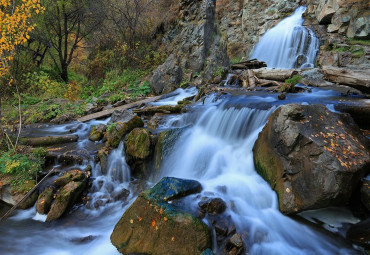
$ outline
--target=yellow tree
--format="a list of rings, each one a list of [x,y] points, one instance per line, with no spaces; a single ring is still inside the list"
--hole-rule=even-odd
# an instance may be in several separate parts
[[[10,69],[11,63],[14,58],[15,53],[18,46],[26,42],[29,38],[30,33],[34,28],[34,26],[30,20],[33,14],[38,14],[44,10],[40,4],[40,0],[0,0],[0,80],[2,86],[12,85],[13,79],[10,73]],[[0,87],[0,134],[3,130],[1,124],[1,101],[5,87]]]

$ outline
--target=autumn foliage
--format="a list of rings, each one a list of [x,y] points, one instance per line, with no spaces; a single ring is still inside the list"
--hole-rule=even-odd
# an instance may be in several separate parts
[[[30,19],[34,14],[38,14],[44,10],[40,4],[40,0],[0,0],[0,31],[1,35],[0,40],[0,75],[1,77],[9,73],[10,63],[14,57],[16,47],[28,41],[30,32],[34,29],[35,25],[31,23]]]

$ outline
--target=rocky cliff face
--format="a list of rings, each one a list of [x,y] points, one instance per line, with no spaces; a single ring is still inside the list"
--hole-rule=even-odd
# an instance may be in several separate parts
[[[150,81],[151,87],[154,93],[159,94],[164,92],[168,92],[191,80],[199,83],[210,80],[214,72],[221,72],[228,69],[229,61],[226,51],[226,40],[218,32],[215,15],[216,7],[216,0],[182,0],[180,6],[178,23],[164,35],[163,41],[167,48],[169,56],[167,60],[153,72],[153,75]]]
[[[290,15],[299,6],[303,5],[307,6],[304,25],[311,28],[320,40],[320,50],[316,63],[319,67],[328,65],[360,69],[366,69],[370,67],[369,61],[370,49],[369,41],[370,37],[370,3],[366,0],[275,0],[269,1],[261,0],[181,0],[178,22],[165,33],[162,40],[168,51],[169,56],[165,63],[157,68],[154,72],[150,82],[153,91],[157,94],[170,91],[189,82],[198,84],[208,82],[214,77],[222,73],[229,66],[229,59],[237,61],[244,57],[248,57],[256,44],[264,33],[284,18]]]

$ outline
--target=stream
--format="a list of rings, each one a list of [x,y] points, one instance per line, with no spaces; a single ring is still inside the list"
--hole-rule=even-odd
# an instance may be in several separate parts
[[[319,102],[326,105],[333,111],[339,100],[357,104],[362,99],[358,96],[341,98],[340,93],[334,90],[313,88],[311,92],[289,94],[286,101],[277,100],[277,94],[262,92],[251,92],[245,95],[221,95],[211,94],[200,103],[194,104],[188,112],[180,115],[170,115],[160,125],[159,129],[182,128],[183,132],[170,150],[171,152],[165,160],[159,176],[153,176],[148,180],[148,185],[153,186],[161,177],[168,176],[200,180],[206,193],[212,192],[215,196],[220,197],[228,204],[228,211],[236,225],[238,232],[248,231],[249,235],[243,239],[250,246],[249,254],[358,254],[353,248],[341,240],[323,234],[279,213],[277,197],[270,187],[255,171],[253,160],[252,148],[269,115],[283,103],[293,103],[310,104]],[[91,204],[100,201],[99,207],[81,205],[63,218],[55,222],[45,223],[45,216],[37,214],[35,208],[18,212],[0,225],[0,246],[1,254],[119,254],[108,238],[116,223],[137,195],[132,189],[129,165],[125,163],[124,147],[122,142],[119,147],[111,152],[108,159],[109,169],[106,175],[101,174],[100,165],[88,160],[82,165],[72,166],[82,168],[89,164],[93,166],[92,176],[94,180],[90,190]],[[107,123],[110,119],[94,121],[83,124],[77,122],[54,126],[45,126],[32,135],[65,134],[75,127],[75,133],[79,135],[79,140],[74,146],[78,148],[83,147],[92,155],[99,144],[90,142],[86,137],[94,124]],[[114,192],[123,188],[130,190],[131,194],[126,202],[105,203]],[[196,90],[190,88],[187,93],[182,90],[183,96],[163,99],[172,102],[193,95]],[[341,221],[348,222],[357,222],[351,215]],[[335,218],[336,209],[329,213],[329,218]],[[327,213],[322,212],[323,216],[328,217]]]

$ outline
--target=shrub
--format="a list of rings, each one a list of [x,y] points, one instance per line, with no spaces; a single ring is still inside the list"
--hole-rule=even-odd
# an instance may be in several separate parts
[[[294,92],[295,88],[295,85],[301,82],[302,78],[302,76],[298,75],[294,75],[292,78],[285,80],[285,82],[283,86],[281,86],[280,91],[283,92]]]

